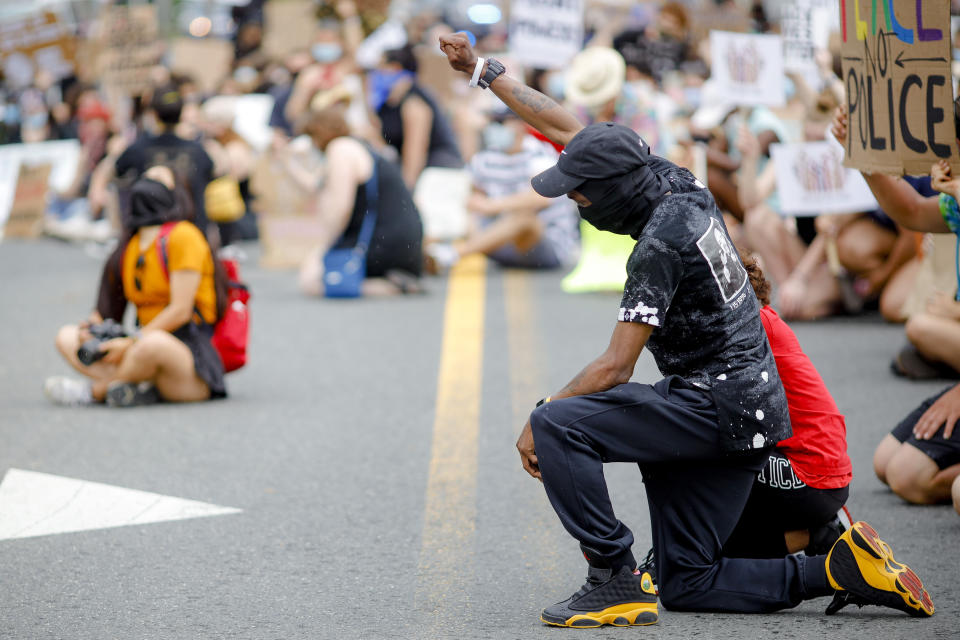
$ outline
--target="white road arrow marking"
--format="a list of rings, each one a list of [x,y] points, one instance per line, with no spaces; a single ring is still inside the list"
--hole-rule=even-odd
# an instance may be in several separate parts
[[[18,469],[9,469],[0,486],[0,540],[31,537],[89,530],[238,513],[243,510],[131,489]]]

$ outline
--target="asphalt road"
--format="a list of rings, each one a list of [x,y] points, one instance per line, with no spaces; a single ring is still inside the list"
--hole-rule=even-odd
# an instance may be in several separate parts
[[[574,593],[586,573],[576,545],[557,523],[538,483],[523,474],[513,444],[526,414],[537,399],[557,389],[605,347],[617,316],[617,295],[563,295],[557,274],[508,273],[491,267],[465,276],[454,292],[447,277],[428,280],[429,295],[388,300],[320,301],[300,298],[291,273],[263,271],[249,262],[243,272],[253,290],[251,364],[228,378],[229,400],[193,405],[161,405],[133,410],[53,408],[40,393],[46,375],[69,373],[51,345],[58,326],[84,318],[93,299],[101,261],[79,247],[46,241],[0,243],[0,476],[15,468],[238,508],[240,513],[0,541],[0,639],[412,638],[558,638],[567,636],[677,638],[955,638],[959,636],[960,518],[948,507],[907,507],[876,481],[871,470],[872,448],[899,419],[943,383],[905,383],[889,375],[888,358],[902,342],[902,329],[868,318],[794,325],[794,329],[846,415],[855,476],[849,505],[856,519],[867,519],[924,580],[938,608],[932,620],[915,620],[882,608],[848,609],[831,618],[822,615],[826,599],[773,615],[680,614],[662,611],[658,626],[587,631],[546,628],[538,620],[539,609]],[[639,473],[633,465],[610,465],[607,475],[618,516],[634,528],[639,556],[649,545],[648,517]],[[644,354],[634,379],[651,382],[659,377],[652,361]]]

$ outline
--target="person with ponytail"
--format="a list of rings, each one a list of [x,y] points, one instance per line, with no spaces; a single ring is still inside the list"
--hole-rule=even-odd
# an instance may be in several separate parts
[[[61,327],[54,343],[63,357],[84,379],[55,376],[47,379],[43,389],[52,403],[72,406],[104,402],[112,406],[133,406],[161,401],[193,402],[226,396],[223,366],[210,340],[219,315],[215,263],[211,250],[202,232],[186,219],[188,199],[177,186],[172,170],[164,166],[153,166],[132,186],[129,212],[123,218],[124,233],[118,248],[105,265],[97,307],[86,323]],[[136,306],[137,330],[128,335],[111,335],[88,348],[108,319],[119,325],[128,302]],[[127,333],[118,327],[116,334]]]

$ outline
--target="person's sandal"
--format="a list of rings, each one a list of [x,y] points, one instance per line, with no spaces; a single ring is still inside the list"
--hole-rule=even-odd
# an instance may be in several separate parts
[[[912,345],[907,345],[901,349],[891,363],[891,369],[895,375],[915,380],[952,379],[960,379],[960,374],[948,365],[931,361],[926,358]]]

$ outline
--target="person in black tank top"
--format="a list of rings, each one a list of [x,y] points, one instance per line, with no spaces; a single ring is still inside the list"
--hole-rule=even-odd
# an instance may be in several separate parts
[[[372,92],[374,107],[381,121],[381,132],[384,140],[400,154],[404,180],[409,188],[413,188],[420,173],[425,167],[460,168],[464,166],[455,135],[449,121],[429,93],[416,83],[417,62],[409,46],[385,53],[385,62],[374,76],[375,85]],[[410,137],[409,126],[430,127],[426,148],[416,148],[404,142]]]
[[[377,182],[376,222],[367,254],[367,271],[363,289],[364,295],[385,295],[420,291],[418,280],[422,270],[422,241],[423,231],[419,213],[397,167],[377,154],[365,143],[351,137],[340,106],[334,106],[313,115],[307,127],[315,145],[327,154],[327,174],[325,183],[317,199],[317,213],[326,223],[323,237],[318,239],[318,248],[309,255],[301,267],[300,280],[301,290],[310,295],[322,295],[322,263],[324,254],[331,248],[350,248],[356,246],[359,232],[368,209],[367,182],[375,175]]]

